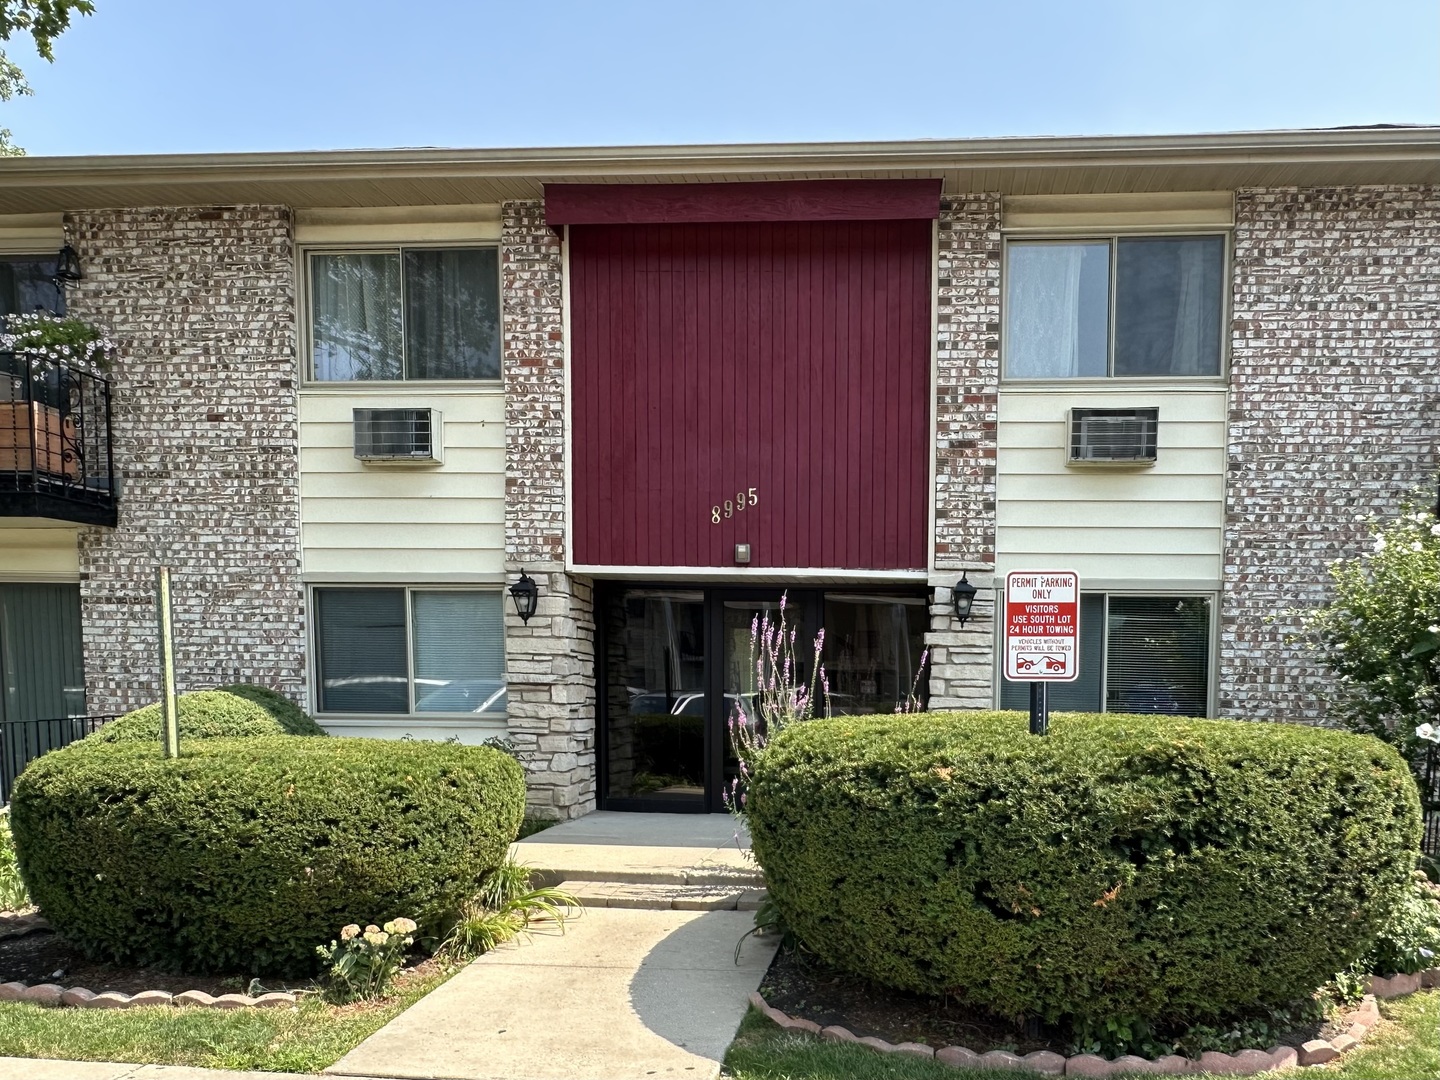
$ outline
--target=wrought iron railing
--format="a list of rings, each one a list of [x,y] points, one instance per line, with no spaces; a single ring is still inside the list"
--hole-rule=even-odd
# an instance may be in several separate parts
[[[0,719],[0,802],[8,803],[14,780],[29,762],[50,751],[61,748],[95,731],[115,717],[110,715],[97,716],[76,716],[52,719]]]
[[[0,516],[28,516],[112,526],[116,524],[116,491],[112,423],[112,385],[107,377],[30,353],[0,353]]]
[[[1440,745],[1431,744],[1422,760],[1418,778],[1424,822],[1424,832],[1422,838],[1422,850],[1428,855],[1440,857]]]

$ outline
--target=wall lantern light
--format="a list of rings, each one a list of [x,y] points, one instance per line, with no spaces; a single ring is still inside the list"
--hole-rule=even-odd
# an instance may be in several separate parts
[[[509,588],[509,592],[515,603],[517,613],[524,623],[528,624],[529,619],[535,614],[537,606],[539,589],[537,583],[522,570],[521,575],[518,581]]]
[[[968,571],[962,571],[962,580],[953,587],[953,592],[955,615],[962,627],[971,615],[974,599],[978,591],[976,586],[968,581]]]
[[[58,253],[56,268],[53,279],[57,286],[63,288],[68,284],[80,281],[83,277],[78,254],[72,246],[67,243]]]

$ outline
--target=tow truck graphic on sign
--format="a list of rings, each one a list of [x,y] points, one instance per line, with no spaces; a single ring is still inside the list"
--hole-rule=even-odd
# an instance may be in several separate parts
[[[1006,578],[1004,635],[1007,679],[1014,681],[1072,681],[1078,677],[1078,640],[1079,590],[1078,575],[1071,571],[1011,571]]]

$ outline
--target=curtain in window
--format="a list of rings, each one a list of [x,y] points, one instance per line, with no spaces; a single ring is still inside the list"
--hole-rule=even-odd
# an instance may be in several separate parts
[[[1009,248],[1007,288],[1006,359],[1007,375],[1014,378],[1057,378],[1105,376],[1108,364],[1109,243],[1086,243],[1014,243]]]
[[[312,342],[314,377],[318,381],[395,380],[403,378],[401,259],[397,253],[356,253],[352,254],[317,254],[311,257],[312,302]]]
[[[504,674],[504,638],[502,596],[497,592],[457,591],[428,591],[412,593],[416,712],[427,712],[504,714],[506,706]]]
[[[498,252],[492,249],[407,249],[404,253],[406,302],[405,330],[409,377],[416,379],[499,379],[500,371]]]
[[[321,712],[372,713],[408,713],[409,706],[404,589],[322,589],[315,593],[320,691],[319,700]]]

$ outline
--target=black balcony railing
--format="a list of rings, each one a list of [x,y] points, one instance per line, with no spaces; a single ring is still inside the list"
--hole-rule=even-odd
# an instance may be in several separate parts
[[[116,525],[116,489],[112,442],[112,392],[108,378],[33,354],[0,352],[0,516],[38,517],[96,525]]]
[[[55,719],[33,720],[0,720],[0,802],[8,804],[14,780],[29,762],[50,751],[61,748],[97,730],[115,716],[77,716]]]

